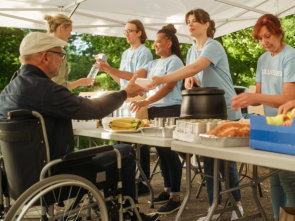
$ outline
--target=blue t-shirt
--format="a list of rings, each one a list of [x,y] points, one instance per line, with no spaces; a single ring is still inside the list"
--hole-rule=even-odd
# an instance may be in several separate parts
[[[231,98],[237,95],[235,91],[229,69],[228,59],[224,49],[221,44],[217,41],[210,38],[209,37],[201,51],[197,51],[197,45],[193,45],[190,49],[187,55],[187,65],[192,63],[199,57],[204,57],[210,60],[211,64],[205,69],[201,73],[196,73],[196,77],[202,87],[217,87],[224,90],[225,94],[224,93],[227,109],[228,120],[239,120],[242,116],[240,110],[236,111],[231,111]]]
[[[295,82],[295,49],[288,45],[286,45],[280,53],[275,56],[271,56],[271,52],[266,52],[262,55],[260,57],[258,61],[256,73],[256,82],[261,82],[261,94],[276,95],[283,93],[283,84],[286,82]],[[275,116],[277,113],[277,108],[275,108],[264,105],[264,112],[266,116]]]
[[[198,54],[195,43],[194,45],[192,45],[189,49],[187,53],[186,60],[186,65],[188,65],[194,62],[198,57]],[[200,84],[200,79],[202,78],[203,72],[202,70],[201,72],[200,72],[194,76],[198,81]]]
[[[123,52],[120,65],[120,70],[122,71],[135,72],[140,69],[144,67],[147,63],[153,60],[153,58],[152,54],[148,48],[146,48],[143,44],[137,48],[134,50],[133,50],[130,48],[129,48]],[[127,86],[128,81],[123,79],[120,79],[120,84],[121,88],[125,88],[126,84]]]
[[[154,76],[162,76],[170,73],[174,71],[179,69],[184,66],[181,60],[178,56],[174,55],[172,55],[164,59],[157,59],[152,61],[147,64],[144,68],[148,73],[146,78],[151,78]],[[182,84],[182,80],[178,81],[173,90],[164,97],[156,102],[153,103],[148,105],[148,108],[153,107],[163,107],[175,105],[180,105],[182,100],[181,91]],[[149,97],[155,94],[158,90],[164,86],[164,84],[161,84],[154,89],[149,91],[146,96]]]

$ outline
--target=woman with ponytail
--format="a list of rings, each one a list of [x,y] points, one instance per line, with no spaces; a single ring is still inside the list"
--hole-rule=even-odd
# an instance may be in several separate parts
[[[136,76],[142,78],[151,78],[154,76],[163,76],[178,69],[183,67],[184,65],[180,50],[178,39],[176,35],[176,30],[172,24],[168,24],[158,31],[156,37],[154,44],[155,52],[160,58],[149,62],[147,65],[135,72]],[[158,153],[160,158],[160,165],[164,181],[164,190],[154,201],[155,204],[165,204],[158,209],[158,214],[169,214],[179,209],[180,205],[180,188],[182,172],[182,168],[180,160],[177,153],[168,148],[156,147]],[[182,80],[168,83],[157,87],[147,93],[147,98],[144,100],[131,102],[131,111],[135,112],[143,107],[148,106],[148,113],[149,119],[153,119],[156,117],[180,117],[180,107],[182,99],[181,94]],[[107,72],[108,66],[104,61],[100,60],[99,69]],[[129,72],[117,71],[122,76],[133,75]]]
[[[62,40],[67,41],[71,37],[72,25],[72,20],[67,16],[63,14],[58,14],[54,16],[46,15],[44,16],[44,20],[46,20],[48,25],[48,33],[53,36]],[[70,72],[68,63],[66,57],[61,65],[60,70],[58,75],[52,78],[52,80],[56,83],[65,87],[71,90],[79,86],[88,86],[93,85],[94,81],[94,79],[90,78],[81,78],[75,81],[71,82],[68,81],[69,72]]]
[[[227,109],[228,120],[239,120],[241,117],[241,111],[234,112],[231,108],[231,98],[236,96],[229,68],[227,56],[223,47],[218,41],[214,40],[215,28],[215,22],[211,20],[209,14],[202,9],[195,9],[190,11],[186,14],[185,18],[189,33],[194,39],[196,44],[193,45],[188,52],[187,57],[186,66],[178,70],[166,75],[153,77],[153,87],[165,83],[165,84],[183,79],[185,79],[185,88],[191,88],[195,85],[199,85],[203,87],[217,87],[224,90]],[[231,161],[229,164],[229,183],[230,187],[235,187],[239,185],[239,176],[236,163]],[[209,177],[206,177],[207,190],[209,205],[209,211],[213,202],[213,179]],[[213,175],[213,159],[211,158],[204,157],[204,169],[206,174]],[[243,209],[241,203],[241,199],[240,190],[231,192],[239,208],[241,215],[243,215]],[[234,210],[232,213],[232,220],[237,219],[237,215]],[[220,162],[221,172],[223,172],[224,161]],[[206,220],[206,217],[202,217],[198,220]],[[218,214],[215,214],[212,219],[217,218]],[[219,203],[222,201],[220,196]]]

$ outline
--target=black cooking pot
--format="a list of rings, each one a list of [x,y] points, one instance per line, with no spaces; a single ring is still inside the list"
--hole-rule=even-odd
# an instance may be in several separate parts
[[[182,90],[182,96],[181,113],[180,118],[201,119],[208,119],[212,118],[217,119],[227,119],[227,113],[226,104],[224,96],[224,90],[220,89],[216,87],[195,87],[195,88],[184,90]]]

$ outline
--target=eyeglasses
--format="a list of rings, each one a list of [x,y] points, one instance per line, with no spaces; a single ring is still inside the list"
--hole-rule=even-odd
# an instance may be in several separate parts
[[[45,51],[48,52],[55,53],[59,55],[61,57],[59,58],[65,59],[66,55],[66,53],[54,51]]]
[[[136,30],[126,29],[128,30],[124,30],[124,34],[128,34],[132,32],[137,32],[137,30]]]

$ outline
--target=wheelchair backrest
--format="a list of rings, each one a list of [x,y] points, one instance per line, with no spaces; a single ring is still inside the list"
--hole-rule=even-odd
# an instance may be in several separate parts
[[[10,119],[0,120],[0,146],[4,161],[5,172],[7,177],[7,181],[10,195],[13,199],[17,199],[24,191],[39,180],[41,170],[47,162],[46,153],[46,149],[42,130],[42,126],[39,119],[31,115],[26,115],[23,117],[18,117],[14,119]]]

